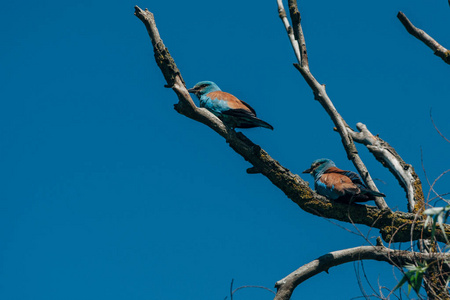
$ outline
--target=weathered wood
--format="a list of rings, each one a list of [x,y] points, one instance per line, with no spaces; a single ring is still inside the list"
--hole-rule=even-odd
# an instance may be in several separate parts
[[[383,239],[387,242],[405,242],[431,236],[430,230],[423,230],[424,221],[420,219],[414,224],[415,214],[399,212],[393,212],[388,209],[382,210],[372,206],[353,204],[349,205],[330,201],[324,197],[317,194],[310,188],[308,183],[284,167],[259,146],[250,141],[243,133],[237,133],[224,125],[221,120],[205,109],[197,107],[191,98],[185,86],[178,69],[160,66],[162,72],[169,72],[165,76],[167,83],[177,94],[179,101],[175,106],[176,111],[188,117],[206,125],[223,137],[232,149],[253,165],[256,170],[265,176],[303,210],[314,215],[351,223],[360,224],[379,229]],[[154,17],[148,10],[143,10],[136,6],[136,15],[146,26],[153,45],[158,44],[165,49],[164,44],[157,33]],[[162,63],[174,61],[169,52],[165,51],[161,59]],[[440,241],[446,241],[439,227],[436,231],[436,238]],[[445,234],[450,234],[450,226],[445,225]]]

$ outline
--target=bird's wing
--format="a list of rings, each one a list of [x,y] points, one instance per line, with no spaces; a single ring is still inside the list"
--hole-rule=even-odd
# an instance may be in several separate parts
[[[329,189],[334,192],[342,196],[346,194],[355,194],[359,192],[359,187],[354,183],[353,183],[351,179],[345,175],[338,173],[331,172],[329,173],[327,172],[322,175],[318,181],[323,184]]]
[[[339,174],[346,177],[351,180],[351,185],[342,185],[342,189],[344,189],[352,193],[353,195],[358,194],[363,194],[366,195],[362,198],[355,199],[355,202],[360,202],[365,201],[374,200],[374,197],[385,197],[385,194],[371,190],[364,184],[358,174],[354,172],[350,171],[343,170],[333,167],[328,169],[325,173],[329,173],[329,175],[334,174]]]
[[[247,103],[242,100],[238,100],[241,102],[243,103],[241,104],[244,104],[254,115],[256,118],[256,113],[254,109]]]
[[[223,111],[222,114],[227,115],[233,116],[234,117],[243,118],[256,119],[255,115],[249,111],[248,110],[240,109],[230,109],[232,110]]]
[[[325,171],[327,172],[324,173],[334,173],[341,174],[349,178],[353,183],[363,185],[361,186],[365,186],[358,174],[354,172],[345,170],[342,170],[336,167],[332,167]]]
[[[255,110],[248,104],[245,102],[240,100],[236,97],[231,94],[221,91],[214,91],[216,92],[211,92],[206,95],[209,97],[213,100],[219,100],[226,101],[231,110],[242,110],[246,111],[255,116],[256,116]]]

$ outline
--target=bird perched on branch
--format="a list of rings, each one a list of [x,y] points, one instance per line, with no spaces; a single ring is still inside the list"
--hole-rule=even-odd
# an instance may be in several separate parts
[[[302,172],[305,173],[310,173],[314,178],[316,192],[332,200],[348,203],[357,202],[364,202],[372,200],[375,200],[375,197],[385,197],[385,194],[371,190],[365,186],[358,174],[354,172],[342,170],[336,167],[333,161],[323,158],[314,161],[309,169]]]
[[[264,127],[273,130],[272,126],[266,122],[256,117],[256,112],[250,105],[230,94],[222,91],[214,82],[208,81],[201,81],[188,91],[196,95],[200,101],[200,106],[207,109],[222,120],[226,125],[232,128],[243,128]]]

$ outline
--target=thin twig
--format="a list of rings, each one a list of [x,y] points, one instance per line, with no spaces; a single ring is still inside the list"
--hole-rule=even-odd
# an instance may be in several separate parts
[[[445,139],[449,144],[450,142],[450,140],[445,137],[440,131],[436,125],[432,116],[432,111],[430,108],[430,118],[435,129],[441,137]]]
[[[426,203],[429,204],[429,202],[437,197],[446,202],[448,201],[445,199],[439,194],[434,190],[434,186],[439,179],[444,175],[449,172],[450,172],[450,169],[447,170],[443,172],[431,183],[427,175],[427,174],[426,170],[424,166],[423,155],[423,151],[421,148],[421,163],[423,172],[429,186],[430,186],[426,200]],[[437,196],[431,199],[430,200],[430,195],[432,191],[436,195]]]
[[[230,289],[230,300],[233,300],[233,287],[234,279],[231,280]]]
[[[359,296],[351,299],[365,298],[367,300],[371,300],[365,291],[364,287],[363,287],[361,278],[359,272],[359,265],[360,261],[358,261],[353,263],[354,271],[357,278],[358,288],[359,286],[360,292],[361,292],[363,296]]]
[[[427,198],[429,199],[431,191],[433,191],[437,197],[444,201],[448,201],[447,200],[443,198],[435,191],[434,186],[441,177],[447,173],[450,172],[450,169],[448,169],[440,174],[433,182],[430,187],[430,189]]]
[[[276,294],[276,292],[268,288],[263,286],[251,285],[247,285],[245,286],[241,286],[235,289],[232,293],[233,294],[237,291],[242,289],[249,288],[257,288],[261,289],[266,290],[274,294],[275,296]]]
[[[381,299],[382,299],[381,295],[375,290],[367,276],[367,274],[364,267],[364,262],[362,259],[360,262],[361,268],[363,272],[364,277],[367,283],[372,290],[375,294],[376,295]]]

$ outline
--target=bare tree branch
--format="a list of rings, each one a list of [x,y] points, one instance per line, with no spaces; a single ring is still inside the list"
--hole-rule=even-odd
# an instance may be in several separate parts
[[[363,123],[357,123],[356,126],[359,132],[355,132],[350,128],[346,128],[354,141],[365,145],[369,150],[382,165],[389,169],[392,174],[393,174],[405,191],[408,199],[408,211],[414,213],[424,210],[425,205],[421,182],[412,165],[406,163],[395,150],[395,149],[379,137],[372,134]]]
[[[431,234],[430,230],[423,230],[424,221],[420,220],[414,227],[412,238],[410,232],[414,218],[414,214],[399,212],[393,212],[389,210],[380,210],[372,206],[354,204],[350,205],[330,201],[314,192],[304,180],[284,167],[259,146],[255,144],[244,135],[225,126],[222,121],[207,110],[196,106],[187,91],[180,73],[173,59],[164,45],[159,35],[152,12],[147,11],[135,6],[135,14],[145,25],[149,33],[155,53],[155,58],[168,84],[177,94],[179,101],[175,106],[177,112],[208,126],[222,136],[234,151],[241,155],[244,159],[252,164],[255,169],[265,176],[303,210],[307,212],[321,217],[360,224],[379,229],[384,240],[388,242],[403,242],[429,237]],[[446,241],[440,229],[436,229],[436,238],[440,241]],[[444,234],[450,234],[450,226],[446,225]]]
[[[426,45],[432,50],[433,50],[435,55],[439,56],[445,63],[450,64],[450,51],[442,46],[435,40],[424,31],[414,26],[404,13],[400,11],[397,16],[408,32],[415,37],[421,41]]]
[[[296,52],[296,49],[302,47],[301,52],[305,58],[307,55],[304,38],[300,23],[301,19],[298,10],[296,0],[289,0],[289,7],[292,15],[294,16],[292,20],[295,31],[301,39],[298,42],[292,39],[292,29],[287,19],[282,0],[278,0],[278,11],[288,34],[292,45],[296,53],[297,59],[299,63],[294,65],[300,72],[314,93],[315,99],[319,101],[330,117],[337,128],[337,130],[341,137],[342,142],[348,157],[352,161],[362,178],[369,188],[377,192],[378,190],[366,167],[359,156],[356,147],[346,129],[348,126],[336,109],[327,94],[325,89],[325,85],[321,85],[314,77],[310,71],[308,62],[303,63],[301,59],[301,54]],[[377,197],[375,201],[379,209],[389,209],[383,198]]]
[[[400,268],[406,264],[412,264],[419,260],[429,264],[438,262],[442,263],[450,258],[450,254],[428,254],[416,252],[390,249],[382,245],[381,241],[378,241],[377,246],[363,246],[331,252],[320,257],[304,265],[284,278],[278,281],[275,285],[278,291],[274,300],[288,300],[297,286],[308,279],[322,272],[328,272],[330,268],[350,262],[365,260],[373,260],[386,262],[392,265]]]
[[[289,0],[288,2],[291,20],[296,20],[292,22],[295,25],[293,29],[294,33],[295,40],[296,40],[298,44],[300,49],[301,61],[300,63],[302,67],[309,69],[309,65],[306,47],[306,44],[305,39],[303,33],[302,27],[300,26],[301,22],[301,17],[297,4],[297,0]]]
[[[242,289],[252,288],[256,288],[265,290],[270,292],[275,295],[276,295],[276,291],[275,293],[272,289],[270,289],[264,286],[253,285],[249,285],[241,286],[237,288],[233,289],[234,279],[231,280],[230,289],[230,300],[233,300],[233,297],[236,292]],[[223,299],[225,300],[229,297],[227,296]]]
[[[270,292],[275,295],[277,295],[275,294],[277,293],[272,290],[268,288],[263,286],[251,285],[244,285],[246,286],[241,286],[233,290],[232,293],[233,294],[239,290],[243,289],[252,288],[256,288],[266,290]]]
[[[289,38],[298,62],[302,65],[302,57],[300,49],[300,44],[296,42],[296,40],[292,27],[291,27],[282,3],[283,0],[277,0],[278,6],[278,10],[279,16],[283,23],[287,31],[288,36]]]

